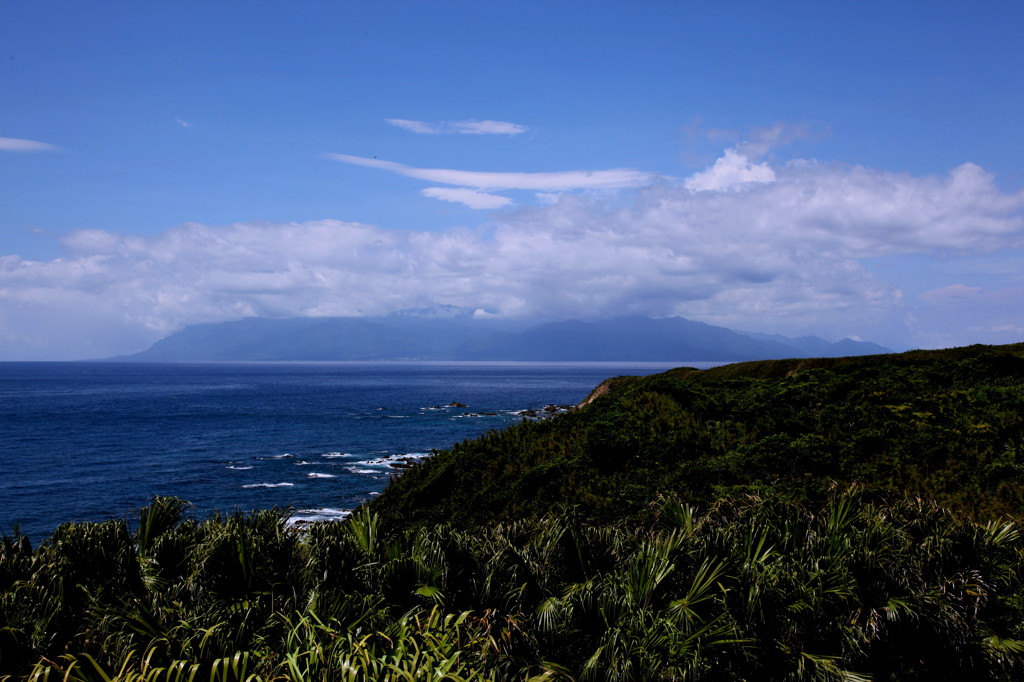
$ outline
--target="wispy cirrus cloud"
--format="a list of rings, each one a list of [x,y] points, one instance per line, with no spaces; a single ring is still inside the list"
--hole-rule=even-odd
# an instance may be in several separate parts
[[[417,134],[441,134],[442,131],[438,125],[420,121],[403,119],[385,119],[388,123],[395,126]]]
[[[14,138],[0,137],[0,151],[15,152],[40,152],[57,151],[61,149],[56,145],[34,140]]]
[[[394,118],[385,120],[390,124],[416,134],[458,134],[481,135],[517,135],[527,132],[529,128],[523,125],[504,121],[486,120],[479,121],[475,120],[432,122]]]
[[[428,197],[451,202],[460,203],[475,209],[495,209],[515,203],[510,199],[503,196],[466,188],[448,188],[431,187],[421,190],[421,194]]]
[[[324,158],[359,166],[373,168],[434,183],[440,183],[462,188],[458,190],[435,188],[427,188],[420,193],[426,196],[443,200],[458,202],[475,209],[491,209],[513,204],[512,200],[490,192],[498,190],[530,190],[540,192],[559,192],[586,189],[617,189],[642,186],[650,183],[656,175],[631,169],[586,170],[553,172],[505,172],[471,171],[452,169],[421,168],[391,161],[342,154],[328,153]]]
[[[452,126],[455,132],[462,134],[485,135],[517,135],[527,132],[528,128],[522,125],[509,122],[489,120],[477,121],[471,120],[467,121],[454,122]]]
[[[506,190],[565,191],[577,189],[609,189],[635,187],[647,184],[654,178],[655,174],[629,169],[585,170],[550,172],[500,172],[421,168],[391,161],[334,153],[328,153],[323,157],[345,163],[388,171],[400,175],[450,185],[487,190]]]

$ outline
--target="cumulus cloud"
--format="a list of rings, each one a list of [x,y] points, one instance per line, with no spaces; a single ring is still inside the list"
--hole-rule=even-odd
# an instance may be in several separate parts
[[[582,189],[609,189],[641,186],[650,182],[655,175],[630,169],[588,170],[553,172],[494,172],[420,168],[390,161],[333,153],[323,155],[327,158],[349,164],[389,171],[396,174],[428,181],[483,190],[506,190],[513,189],[547,191]]]
[[[686,188],[696,191],[719,190],[734,188],[749,183],[767,183],[775,181],[775,174],[771,167],[764,163],[754,164],[744,155],[740,154],[736,149],[729,149],[714,165],[704,171],[696,173],[688,178],[685,183]]]
[[[527,132],[528,127],[518,124],[504,121],[484,120],[480,121],[474,120],[434,122],[392,118],[385,120],[390,124],[416,134],[460,134],[483,135],[517,135]]]
[[[15,152],[38,152],[55,151],[60,149],[58,146],[51,144],[34,140],[14,138],[0,137],[0,151]]]
[[[736,328],[791,333],[812,332],[877,339],[871,331],[917,316],[916,338],[952,338],[965,330],[942,306],[977,295],[987,308],[962,302],[964,309],[977,309],[969,324],[977,328],[1021,328],[1020,289],[978,293],[956,281],[909,302],[895,283],[880,279],[864,266],[865,259],[905,254],[940,255],[947,261],[967,255],[1024,247],[1024,192],[1003,192],[983,169],[967,163],[942,176],[917,177],[861,167],[800,161],[769,168],[773,179],[749,180],[761,171],[738,153],[723,156],[722,165],[743,171],[694,190],[692,183],[658,180],[608,193],[564,193],[542,205],[500,213],[487,228],[440,232],[387,230],[369,225],[331,220],[300,223],[244,223],[220,227],[188,223],[151,238],[87,229],[64,237],[65,257],[47,262],[28,261],[12,255],[0,258],[0,351],[24,347],[45,336],[38,326],[67,312],[73,332],[61,338],[81,338],[75,326],[87,312],[89,329],[116,330],[119,343],[141,343],[187,324],[255,316],[376,315],[442,303],[507,316],[591,317],[630,314],[689,317]],[[423,169],[349,156],[352,162],[459,186],[427,188],[435,198],[466,203],[497,201],[486,189],[577,186],[581,178],[551,178],[552,174],[503,174]]]

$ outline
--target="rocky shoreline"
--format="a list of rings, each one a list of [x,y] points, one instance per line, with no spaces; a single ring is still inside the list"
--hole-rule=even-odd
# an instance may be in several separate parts
[[[577,408],[575,405],[567,405],[548,404],[544,408],[538,409],[528,409],[519,411],[514,414],[530,419],[539,419],[537,420],[549,419],[555,416],[569,412]]]

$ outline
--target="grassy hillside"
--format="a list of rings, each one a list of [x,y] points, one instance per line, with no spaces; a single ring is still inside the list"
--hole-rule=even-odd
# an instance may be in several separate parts
[[[682,368],[649,377],[618,380],[575,412],[548,422],[526,423],[454,446],[401,475],[372,506],[393,522],[448,522],[464,525],[539,516],[565,505],[577,505],[588,518],[609,520],[640,512],[659,494],[673,494],[688,502],[707,504],[722,497],[768,490],[800,502],[821,502],[832,485],[856,483],[869,494],[892,493],[926,498],[978,518],[995,514],[1024,516],[1024,343],[850,358],[746,362],[703,371]]]

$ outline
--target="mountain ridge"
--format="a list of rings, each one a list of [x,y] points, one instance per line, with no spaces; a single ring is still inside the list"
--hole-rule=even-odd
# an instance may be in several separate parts
[[[189,326],[157,342],[144,351],[110,360],[139,362],[320,361],[426,360],[443,361],[733,361],[882,354],[892,351],[877,344],[846,339],[833,343],[812,335],[793,339],[782,336],[741,332],[683,318],[622,317],[591,321],[573,320],[534,323],[457,315],[439,316],[393,315],[384,317],[254,318]]]

